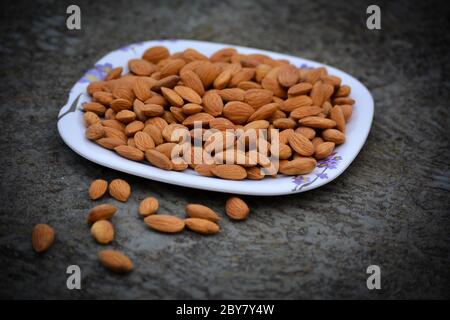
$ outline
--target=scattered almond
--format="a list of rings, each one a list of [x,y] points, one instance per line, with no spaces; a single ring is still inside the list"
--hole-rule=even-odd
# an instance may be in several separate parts
[[[53,228],[46,224],[38,224],[33,228],[32,237],[32,245],[34,250],[39,253],[43,252],[48,250],[49,248],[53,243],[55,234]]]
[[[126,202],[128,199],[131,193],[131,188],[129,184],[124,180],[120,179],[116,179],[112,181],[111,181],[109,185],[109,192],[112,197],[122,202]]]

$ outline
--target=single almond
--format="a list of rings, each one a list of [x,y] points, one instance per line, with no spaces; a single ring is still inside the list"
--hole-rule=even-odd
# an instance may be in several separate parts
[[[306,82],[301,82],[303,83],[299,83],[289,88],[288,93],[288,95],[292,96],[305,95],[309,93],[312,89],[312,85],[310,83]]]
[[[304,106],[295,109],[290,113],[290,117],[294,118],[295,119],[299,119],[310,116],[315,116],[323,112],[323,109],[317,106]]]
[[[227,215],[232,219],[235,220],[243,220],[247,219],[250,210],[247,204],[241,199],[237,197],[230,197],[226,202],[225,210]]]
[[[245,92],[244,97],[244,101],[248,104],[257,109],[272,102],[273,98],[273,92],[269,90],[263,89],[251,89],[246,91]]]
[[[300,134],[304,136],[310,140],[311,140],[316,136],[316,132],[314,129],[307,127],[298,127],[295,131],[295,132]]]
[[[111,102],[110,107],[116,112],[118,112],[122,110],[131,109],[132,105],[132,102],[129,101],[131,100],[120,98],[116,99],[115,99]]]
[[[53,228],[46,224],[38,224],[34,226],[32,233],[32,246],[35,252],[41,253],[49,249],[49,247],[53,244],[55,235]]]
[[[143,59],[144,59],[155,64],[164,59],[168,58],[170,54],[167,48],[163,46],[155,46],[146,50],[143,55]]]
[[[211,114],[203,112],[199,112],[201,113],[197,113],[189,116],[181,123],[185,126],[190,127],[194,126],[195,123],[200,124],[203,126],[206,125],[208,125],[210,121],[214,118]]]
[[[88,192],[91,199],[94,200],[101,198],[106,192],[108,187],[108,182],[105,180],[101,179],[97,179],[92,182],[89,188],[89,192]]]
[[[299,122],[301,125],[313,128],[322,129],[327,129],[332,128],[336,126],[336,122],[330,119],[318,117],[319,116],[311,116],[300,119]]]
[[[85,134],[86,138],[90,140],[97,140],[104,137],[105,136],[105,132],[104,128],[100,123],[96,123],[96,124],[91,125],[86,129]]]
[[[296,68],[292,65],[286,65],[281,67],[279,72],[278,75],[278,80],[280,84],[284,87],[290,87],[294,85],[298,82],[299,78],[299,75]]]
[[[113,94],[109,92],[98,91],[93,94],[93,100],[94,102],[98,102],[103,105],[105,106],[109,106],[110,104],[114,99]]]
[[[184,220],[184,221],[187,228],[195,232],[206,235],[210,234],[214,234],[219,232],[220,228],[217,224],[209,220],[200,218],[188,218]]]
[[[96,142],[103,147],[109,149],[113,149],[118,146],[123,145],[124,145],[127,143],[123,140],[118,138],[103,138],[96,140]]]
[[[316,160],[314,158],[306,157],[298,157],[293,160],[284,162],[280,162],[280,166],[279,170],[282,174],[291,175],[296,175],[305,174],[309,173],[314,170],[317,164]]]
[[[128,61],[128,66],[131,72],[139,76],[147,76],[156,71],[156,66],[153,64],[145,60],[141,59],[132,59]]]
[[[201,80],[205,88],[209,87],[214,81],[220,73],[222,69],[218,66],[208,61],[202,61],[195,67],[194,71],[199,77]]]
[[[125,128],[125,134],[128,136],[134,136],[135,133],[144,129],[145,126],[143,122],[138,120],[135,120],[128,124]]]
[[[113,69],[107,74],[107,75],[105,79],[106,81],[115,79],[120,78],[121,74],[123,70],[123,68],[121,67],[117,67]]]
[[[134,142],[136,146],[136,148],[142,151],[146,151],[146,150],[155,148],[155,143],[152,138],[149,134],[143,131],[138,131],[134,136]]]
[[[131,272],[133,268],[133,264],[131,260],[127,256],[121,252],[113,250],[103,250],[98,253],[98,258],[102,265],[111,271],[122,274]]]
[[[107,119],[102,121],[102,125],[105,127],[113,128],[119,131],[124,132],[125,130],[126,125],[122,123],[115,119]]]
[[[159,203],[157,199],[153,197],[148,197],[141,201],[141,202],[139,206],[139,211],[140,215],[145,217],[149,215],[155,214],[159,208]]]
[[[167,170],[171,170],[173,167],[173,165],[169,158],[165,155],[156,149],[150,149],[145,151],[145,158],[153,165],[161,169]]]
[[[109,204],[101,204],[91,209],[88,214],[87,219],[87,224],[91,224],[99,220],[106,220],[110,218],[114,215],[117,210],[118,209],[114,206]]]
[[[227,68],[220,73],[214,81],[213,85],[215,89],[222,89],[226,88],[232,76],[232,72],[231,69]]]
[[[351,92],[351,90],[350,86],[346,85],[342,85],[344,86],[339,87],[335,94],[336,99],[337,98],[342,97],[348,97]]]
[[[164,107],[158,104],[144,104],[142,107],[142,111],[145,116],[148,117],[153,117],[162,116],[164,113]]]
[[[237,124],[242,124],[246,123],[248,119],[254,112],[255,111],[253,107],[246,103],[238,101],[231,101],[226,104],[223,110],[223,115],[234,123]]]
[[[105,220],[99,220],[94,223],[91,228],[91,233],[94,238],[98,243],[103,244],[107,244],[111,242],[114,238],[114,230],[113,226],[109,221]]]
[[[203,176],[209,177],[213,177],[215,175],[210,170],[216,166],[215,164],[197,164],[195,167],[195,171],[199,174]]]
[[[199,96],[203,96],[205,92],[205,90],[204,86],[202,82],[196,73],[191,70],[187,70],[182,72],[181,73],[180,78],[184,85],[195,91]]]
[[[217,93],[219,94],[223,101],[227,102],[230,101],[244,101],[245,91],[241,89],[237,88],[225,88],[227,89],[218,90]]]
[[[203,107],[201,105],[193,103],[187,103],[189,104],[185,104],[182,108],[183,113],[187,115],[192,115],[200,112],[203,111]]]
[[[251,80],[254,76],[255,74],[255,69],[253,68],[242,68],[242,69],[235,73],[231,78],[229,82],[228,86],[233,87],[237,86],[240,82],[247,81]]]
[[[314,147],[310,140],[303,135],[295,132],[293,133],[292,133],[288,136],[288,140],[289,144],[293,150],[294,150],[299,154],[303,156],[311,156],[314,152]]]
[[[322,136],[325,141],[333,142],[337,145],[341,144],[345,142],[345,135],[341,131],[334,129],[327,129],[322,132]]]
[[[183,220],[177,217],[169,215],[164,215],[156,214],[154,215],[150,215],[145,218],[144,221],[149,227],[155,230],[166,233],[176,233],[180,232],[184,229],[185,223]]]
[[[176,86],[180,79],[181,78],[177,75],[172,75],[161,78],[150,88],[154,91],[160,91],[163,87],[168,88],[172,88]],[[153,95],[150,99],[156,98],[155,97],[155,95]],[[149,102],[145,101],[147,102],[145,103],[151,103]],[[151,102],[154,103],[158,103],[156,102]],[[159,100],[161,100],[160,97]]]
[[[327,157],[333,152],[335,145],[335,143],[333,142],[325,142],[318,144],[315,148],[315,158],[319,160],[321,159],[325,159]]]
[[[278,109],[278,103],[270,103],[265,105],[258,108],[248,119],[248,121],[263,120],[270,118]]]
[[[173,105],[179,107],[183,106],[184,102],[183,99],[178,93],[173,90],[169,88],[164,87],[160,89],[166,99]]]
[[[133,111],[127,110],[122,110],[116,114],[115,119],[123,123],[129,123],[135,120],[136,119],[136,115]]]
[[[247,174],[246,170],[241,166],[240,165],[232,164],[222,164],[216,166],[211,169],[211,172],[216,176],[224,179],[235,180],[241,180],[246,178]]]
[[[111,196],[117,200],[122,202],[126,202],[131,194],[131,188],[129,184],[124,180],[120,179],[115,179],[109,183],[109,192]]]
[[[97,102],[88,102],[83,104],[83,110],[87,112],[92,112],[100,116],[103,116],[106,110],[106,107],[103,105]]]
[[[344,114],[342,109],[340,105],[336,105],[331,109],[330,114],[330,118],[334,121],[336,122],[336,129],[340,130],[341,132],[345,132],[346,124],[346,122]]]
[[[306,106],[311,106],[312,104],[312,99],[309,97],[305,95],[299,95],[301,96],[297,96],[289,98],[280,105],[280,110],[288,112],[291,112],[298,108]]]
[[[94,124],[100,123],[101,121],[98,115],[93,112],[88,111],[87,113],[86,111],[83,117],[84,117],[84,121],[86,125],[88,127]]]
[[[126,142],[127,138],[126,134],[122,131],[118,129],[111,127],[104,127],[105,136],[109,138],[115,138],[120,139],[125,142]]]
[[[202,103],[202,99],[198,93],[192,89],[186,86],[174,86],[174,91],[185,100],[192,103],[200,104]]]
[[[210,114],[215,117],[219,116],[222,112],[223,108],[223,102],[221,96],[215,92],[211,91],[207,91],[203,97],[203,104],[205,112],[209,113]]]
[[[216,222],[220,220],[220,219],[219,215],[214,211],[208,207],[200,204],[188,204],[185,209],[186,211],[187,216],[191,218],[197,218],[211,220],[209,221]]]
[[[292,118],[280,118],[273,121],[273,125],[275,128],[283,130],[288,129],[294,129],[297,125],[296,121]]]
[[[144,158],[144,152],[139,149],[138,148],[127,145],[122,145],[114,148],[115,151],[121,156],[130,160],[138,161],[142,161]]]

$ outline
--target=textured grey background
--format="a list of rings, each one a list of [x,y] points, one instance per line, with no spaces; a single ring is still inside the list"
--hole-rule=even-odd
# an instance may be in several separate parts
[[[179,1],[144,1],[78,2],[82,11],[82,31],[65,30],[66,1],[2,2],[0,13],[0,126],[0,297],[7,298],[313,298],[450,298],[450,231],[449,58],[449,11],[443,4],[432,1],[374,1],[382,7],[382,31],[370,31],[365,28],[367,2],[297,1]],[[151,194],[160,200],[162,211],[182,216],[184,207],[188,202],[201,202],[221,212],[227,195],[184,188],[146,180],[107,169],[83,159],[64,145],[57,132],[56,121],[59,108],[65,103],[69,89],[94,62],[108,52],[133,42],[161,38],[183,38],[223,42],[283,52],[331,64],[356,76],[372,91],[376,105],[374,123],[366,144],[356,160],[341,177],[321,188],[301,194],[279,197],[245,197],[251,208],[251,217],[246,223],[221,222],[222,232],[214,237],[204,237],[188,232],[169,236],[149,231],[137,214],[138,201]],[[84,221],[86,213],[93,204],[85,193],[94,178],[113,179],[117,177],[128,179],[134,192],[126,205],[107,198],[100,201],[118,204],[119,212],[113,219],[117,237],[111,247],[125,251],[135,263],[135,270],[125,277],[104,271],[95,256],[101,247],[94,242]],[[33,224],[50,223],[57,232],[55,245],[41,257],[31,250],[30,237]],[[70,264],[78,264],[82,270],[82,291],[67,291],[65,269]],[[365,270],[371,263],[382,267],[382,291],[367,291]]]

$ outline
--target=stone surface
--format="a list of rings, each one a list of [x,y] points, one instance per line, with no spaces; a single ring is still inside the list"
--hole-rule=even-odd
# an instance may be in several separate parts
[[[0,204],[0,298],[280,298],[450,298],[450,215],[449,95],[450,83],[448,7],[438,2],[377,1],[382,9],[382,31],[370,31],[365,26],[367,2],[294,1],[197,1],[115,1],[113,6],[97,1],[79,2],[82,13],[82,31],[68,31],[65,27],[67,1],[47,1],[2,3],[0,29],[0,122]],[[161,211],[183,216],[184,206],[190,202],[201,202],[222,213],[227,195],[179,187],[138,178],[101,167],[77,155],[64,144],[57,133],[56,118],[70,88],[93,63],[108,52],[133,42],[162,38],[183,38],[222,42],[283,52],[327,63],[346,71],[360,79],[373,92],[376,108],[373,126],[366,144],[350,168],[335,181],[313,191],[282,197],[245,197],[251,209],[249,221],[235,224],[224,218],[219,235],[207,237],[188,232],[172,236],[149,231],[137,213],[138,201],[151,194],[160,200]],[[97,201],[117,204],[119,212],[113,219],[117,237],[109,247],[126,252],[135,263],[135,270],[125,277],[106,272],[95,257],[102,247],[94,242],[84,221],[86,213],[93,204],[87,197],[88,185],[96,178],[112,179],[117,177],[129,180],[133,190],[132,199],[124,205],[108,198]],[[56,241],[48,252],[40,257],[31,250],[31,228],[37,223],[50,223],[56,231]],[[372,264],[380,265],[382,272],[382,291],[369,291],[366,287],[366,267]],[[72,264],[80,265],[82,272],[82,291],[66,289],[66,267]]]

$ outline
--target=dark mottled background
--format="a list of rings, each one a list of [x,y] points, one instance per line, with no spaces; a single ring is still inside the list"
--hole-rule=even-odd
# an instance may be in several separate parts
[[[449,11],[444,2],[428,1],[372,1],[382,7],[382,31],[370,31],[365,26],[367,1],[180,1],[70,1],[80,5],[82,13],[82,31],[68,31],[65,27],[67,1],[2,2],[0,13],[0,203],[0,297],[7,298],[280,298],[450,298],[450,241],[449,50]],[[150,195],[158,196],[163,211],[181,215],[187,202],[202,202],[221,212],[227,195],[184,188],[151,181],[107,169],[83,159],[64,145],[57,132],[56,120],[59,109],[66,101],[68,90],[94,62],[108,52],[133,42],[163,38],[182,38],[222,42],[277,51],[327,63],[355,75],[371,90],[375,100],[375,115],[372,130],[364,148],[345,174],[323,187],[306,193],[280,197],[246,197],[252,210],[250,219],[244,223],[222,222],[222,233],[212,237],[204,237],[188,232],[169,237],[149,231],[137,214],[138,200]],[[132,198],[126,205],[106,198],[100,202],[112,202],[121,209],[113,219],[117,236],[111,247],[125,251],[135,262],[136,269],[128,276],[119,276],[105,271],[95,258],[100,246],[95,244],[84,221],[87,210],[93,205],[86,195],[89,182],[98,177],[127,179],[133,187]],[[56,242],[49,252],[39,257],[31,249],[30,236],[33,225],[42,222],[51,224],[57,232]],[[82,291],[67,291],[65,269],[70,264],[78,264],[82,270]],[[366,289],[366,267],[375,263],[382,268],[382,290],[376,292]]]

